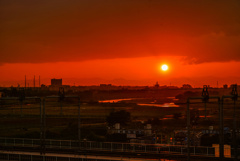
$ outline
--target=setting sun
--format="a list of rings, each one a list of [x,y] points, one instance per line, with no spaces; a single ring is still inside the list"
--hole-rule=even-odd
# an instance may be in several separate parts
[[[168,66],[165,64],[161,66],[161,69],[164,71],[168,70]]]

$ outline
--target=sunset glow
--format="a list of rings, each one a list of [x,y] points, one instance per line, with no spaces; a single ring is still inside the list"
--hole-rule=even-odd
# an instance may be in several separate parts
[[[239,95],[240,87],[240,0],[62,0],[0,0],[0,112],[1,118],[0,125],[1,131],[0,136],[5,144],[1,145],[1,149],[7,149],[6,154],[11,155],[17,160],[23,160],[32,156],[31,152],[37,150],[38,158],[44,159],[49,152],[55,152],[46,158],[53,157],[57,160],[69,160],[77,154],[79,159],[88,157],[93,159],[138,160],[194,160],[209,159],[222,160],[226,157],[235,161],[240,157],[238,153],[240,142],[238,130],[240,107]],[[62,156],[62,142],[69,154]],[[225,155],[225,144],[229,150]],[[0,154],[0,160],[7,157]],[[47,141],[55,139],[53,144]],[[98,146],[107,144],[111,146]],[[17,147],[22,151],[16,151]],[[65,143],[66,139],[71,141]]]
[[[202,87],[204,83],[215,87],[217,82],[222,85],[240,82],[240,58],[239,49],[240,39],[239,6],[237,1],[230,0],[226,2],[222,0],[216,1],[166,1],[130,1],[126,0],[104,1],[77,1],[69,2],[53,0],[52,2],[43,0],[38,2],[27,0],[23,2],[3,0],[0,6],[1,17],[0,26],[1,35],[0,44],[0,68],[1,74],[0,85],[5,86],[24,86],[23,78],[26,74],[28,79],[33,79],[34,75],[41,75],[42,83],[49,84],[51,78],[62,78],[64,84],[93,85],[98,85],[102,83],[109,83],[117,85],[153,85],[157,80],[161,84],[168,82],[178,86],[187,83]],[[165,62],[167,66],[160,67]]]
[[[165,64],[161,66],[161,68],[163,71],[167,71],[168,70],[168,66]]]

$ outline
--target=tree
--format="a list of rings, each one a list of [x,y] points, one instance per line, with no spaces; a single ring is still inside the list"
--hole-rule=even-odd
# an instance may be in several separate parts
[[[117,112],[114,111],[109,114],[109,116],[107,116],[106,120],[108,124],[109,125],[111,126],[117,123],[120,123],[122,125],[126,125],[130,122],[131,118],[131,114],[128,112],[124,110],[119,110],[121,111],[115,111]]]

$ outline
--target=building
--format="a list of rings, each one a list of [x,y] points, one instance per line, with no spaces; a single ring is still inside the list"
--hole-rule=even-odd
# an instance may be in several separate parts
[[[226,84],[224,84],[223,87],[224,89],[228,89],[228,85]]]
[[[113,85],[111,84],[100,84],[100,87],[111,87]]]
[[[62,86],[62,79],[57,79],[53,78],[55,79],[51,79],[51,86]]]
[[[191,85],[187,84],[183,84],[182,87],[184,89],[191,89],[193,87]]]
[[[154,86],[155,88],[159,88],[159,83],[157,81],[156,84]]]

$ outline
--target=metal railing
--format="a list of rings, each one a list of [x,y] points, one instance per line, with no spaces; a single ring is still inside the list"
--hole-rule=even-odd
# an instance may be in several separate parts
[[[70,149],[74,150],[78,149],[83,150],[104,151],[115,152],[121,152],[144,153],[159,154],[186,155],[187,153],[187,146],[178,145],[158,144],[148,144],[132,143],[128,143],[106,142],[84,141],[80,141],[80,148],[79,145],[79,141],[73,140],[60,140],[46,139],[45,142],[45,147],[47,148],[58,149]],[[0,138],[0,144],[1,146],[22,147],[40,147],[41,143],[42,142],[38,139],[34,139],[16,138]],[[192,146],[190,146],[190,151],[191,155],[198,156],[205,156],[214,157],[214,156],[218,157],[216,151],[217,151],[215,147]],[[224,149],[227,151],[234,152],[232,147],[231,149]],[[228,154],[228,157],[231,157],[235,154]],[[238,149],[238,152],[240,152],[240,149]]]
[[[60,156],[49,156],[43,155],[25,154],[21,154],[5,153],[1,153],[0,151],[0,160],[16,161],[117,161],[117,159],[100,159],[96,156],[91,156],[91,158],[85,158],[81,156],[66,157]]]

